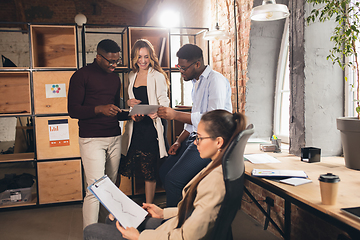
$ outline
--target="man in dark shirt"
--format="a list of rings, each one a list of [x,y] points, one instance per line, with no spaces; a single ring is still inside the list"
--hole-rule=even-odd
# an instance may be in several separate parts
[[[97,54],[94,62],[76,71],[72,76],[70,80],[68,95],[68,112],[70,117],[78,119],[79,131],[79,140],[80,152],[85,174],[87,186],[91,184],[106,173],[113,182],[116,180],[120,157],[121,133],[118,120],[118,115],[121,111],[119,107],[120,101],[120,93],[121,83],[118,75],[114,73],[115,68],[120,62],[120,48],[117,43],[109,39],[106,39],[99,42],[97,49]],[[98,222],[99,210],[99,202],[87,189],[83,205],[83,226]]]

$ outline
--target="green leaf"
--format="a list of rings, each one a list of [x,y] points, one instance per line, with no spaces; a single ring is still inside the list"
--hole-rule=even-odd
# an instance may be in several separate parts
[[[357,106],[356,109],[356,111],[359,115],[360,113],[360,106]]]

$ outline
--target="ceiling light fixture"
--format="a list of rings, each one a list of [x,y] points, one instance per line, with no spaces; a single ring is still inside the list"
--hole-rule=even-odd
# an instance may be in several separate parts
[[[218,21],[218,1],[216,0],[216,25],[214,30],[208,31],[205,33],[204,38],[206,40],[223,40],[230,39],[230,37],[227,31],[223,30],[220,30],[219,24]]]
[[[275,0],[263,0],[262,5],[253,8],[250,15],[251,19],[251,20],[258,21],[270,21],[282,19],[288,17],[290,14],[287,6],[283,4],[276,4]]]
[[[74,21],[75,19],[75,21],[79,27],[82,27],[84,23],[85,25],[87,21],[87,20],[86,16],[84,14],[80,13],[76,15]]]
[[[170,10],[164,10],[160,15],[160,24],[164,27],[169,28],[180,27],[180,14],[178,11]]]

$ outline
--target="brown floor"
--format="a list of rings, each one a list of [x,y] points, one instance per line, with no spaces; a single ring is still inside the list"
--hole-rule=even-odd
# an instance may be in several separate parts
[[[46,207],[28,208],[16,209],[8,210],[0,209],[0,239],[9,240],[82,240],[82,203],[73,203],[75,204],[58,205],[44,206]],[[263,226],[259,225],[255,220],[243,212],[239,211],[233,223],[233,230],[234,240],[255,240],[259,239],[274,240],[280,240],[269,231],[263,230]],[[164,194],[156,195],[155,203],[162,207],[165,204],[164,199]],[[137,202],[142,200],[140,199],[134,199]]]

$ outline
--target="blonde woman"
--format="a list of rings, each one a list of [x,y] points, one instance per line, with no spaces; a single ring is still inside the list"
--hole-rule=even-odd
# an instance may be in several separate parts
[[[146,203],[153,203],[156,186],[157,164],[159,159],[167,156],[164,135],[164,128],[160,118],[155,113],[144,116],[132,116],[132,121],[127,123],[122,142],[122,154],[127,157],[121,160],[119,171],[122,175],[129,177],[134,173],[137,179],[144,179],[145,183],[145,191]],[[138,39],[135,43],[131,51],[132,71],[129,75],[129,84],[128,89],[129,99],[127,103],[131,107],[137,104],[143,104],[169,106],[168,89],[168,80],[166,74],[161,68],[153,47],[149,41],[144,39]]]

